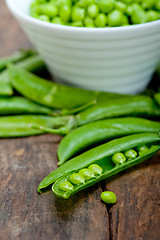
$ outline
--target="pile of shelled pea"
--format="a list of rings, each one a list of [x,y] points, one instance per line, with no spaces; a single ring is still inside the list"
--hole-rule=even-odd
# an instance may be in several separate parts
[[[34,0],[30,7],[30,14],[31,16],[40,20],[56,24],[72,26],[79,27],[89,27],[93,28],[98,27],[114,27],[132,25],[144,23],[154,21],[160,19],[160,0],[123,0],[119,1],[115,0]]]

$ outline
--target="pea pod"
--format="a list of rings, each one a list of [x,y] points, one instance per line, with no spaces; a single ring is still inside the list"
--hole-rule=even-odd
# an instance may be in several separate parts
[[[96,99],[98,102],[102,102],[107,100],[111,98],[120,97],[121,97],[121,94],[107,93],[90,91],[73,87],[58,84],[38,77],[30,73],[29,73],[23,69],[23,70],[14,66],[10,66],[10,74],[11,82],[14,88],[24,96],[36,102],[50,107],[54,107],[62,109],[71,109],[88,103],[91,102]]]
[[[0,96],[9,96],[13,95],[13,90],[10,84],[5,82],[0,82]]]
[[[44,134],[44,131],[42,130],[38,130],[30,128],[30,125],[35,124],[39,124],[45,127],[56,127],[60,125],[61,124],[65,124],[66,119],[65,118],[65,117],[60,119],[48,116],[40,115],[20,115],[16,116],[4,116],[0,117],[0,138],[17,137],[21,137],[35,135]]]
[[[8,64],[12,63],[16,63],[20,61],[21,61],[27,57],[34,55],[36,53],[32,50],[22,50],[24,49],[20,50],[17,53],[16,51],[13,55],[3,58],[5,57],[1,58],[0,59],[0,72],[6,68]]]
[[[74,128],[85,124],[88,123],[103,119],[119,117],[126,116],[152,117],[156,117],[160,116],[160,109],[153,99],[151,97],[143,95],[138,95],[136,96],[128,96],[117,98],[102,102],[100,102],[94,105],[93,106],[82,111],[72,118],[72,123],[71,121],[65,126],[59,129],[47,129],[43,128],[44,131],[52,133],[60,134],[64,135],[70,131]],[[36,127],[39,128],[39,126]],[[69,120],[69,115],[68,118]]]
[[[43,69],[45,69],[45,65],[41,58],[39,56],[35,55],[36,56],[31,56],[15,64],[15,65],[19,67],[27,70],[31,72],[38,72],[42,70]],[[0,75],[0,82],[10,82],[10,78],[8,69],[5,69]]]
[[[18,97],[19,96],[15,97],[11,97],[7,98],[3,97],[0,97],[0,115],[4,115],[19,114],[26,114],[26,113],[30,114],[32,113],[39,114],[54,115],[54,113],[53,109],[51,109],[33,102],[23,97]]]
[[[119,137],[136,133],[151,132],[158,132],[160,129],[160,122],[157,122],[140,118],[130,117],[131,118],[127,117],[125,118],[121,118],[102,120],[90,123],[89,123],[74,130],[63,138],[59,145],[58,150],[57,152],[59,161],[58,164],[59,165],[63,164],[66,161],[70,159],[74,156],[85,151],[87,149],[97,145],[101,144],[106,141],[112,139]]]
[[[137,134],[131,135],[116,139],[94,148],[68,161],[51,173],[44,179],[40,183],[38,188],[38,192],[41,193],[43,189],[47,187],[56,182],[52,188],[55,194],[61,197],[67,198],[71,195],[78,191],[83,189],[99,181],[115,174],[119,172],[137,164],[141,162],[155,154],[160,148],[160,138],[159,134],[153,133],[141,133]],[[93,164],[99,165],[99,167],[103,170],[101,174],[89,180],[82,184],[76,185],[73,189],[73,191],[63,192],[59,189],[59,183],[63,181],[68,181],[72,173],[76,173],[82,169],[90,167]],[[112,160],[112,156],[116,153],[125,151],[129,149],[134,149],[141,145],[145,145],[143,144],[147,144],[154,147],[150,147],[148,152],[129,161],[124,162],[123,164],[115,165]]]

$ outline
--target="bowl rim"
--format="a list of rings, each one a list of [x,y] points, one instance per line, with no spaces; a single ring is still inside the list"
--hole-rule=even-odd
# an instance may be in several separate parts
[[[23,19],[25,21],[38,26],[50,29],[52,29],[70,32],[70,31],[79,32],[79,33],[84,32],[89,32],[93,33],[98,32],[96,33],[113,32],[132,31],[139,30],[150,27],[151,28],[156,25],[160,25],[160,20],[158,20],[150,22],[134,25],[125,26],[115,27],[94,28],[78,27],[57,24],[56,24],[48,22],[45,22],[38,19],[34,18],[27,14],[23,12],[20,12],[16,6],[16,4],[13,4],[14,0],[6,0],[6,3],[11,12],[16,16]],[[22,1],[24,0],[20,0]]]

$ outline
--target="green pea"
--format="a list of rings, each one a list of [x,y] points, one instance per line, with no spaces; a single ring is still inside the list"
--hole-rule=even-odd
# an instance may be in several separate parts
[[[126,158],[123,153],[115,153],[112,157],[112,161],[116,164],[123,164],[126,160]]]
[[[104,13],[100,13],[100,15],[99,13],[95,20],[95,25],[98,27],[105,27],[107,23],[107,17]]]
[[[99,11],[99,8],[97,4],[92,4],[88,6],[87,11],[88,15],[92,18],[94,18],[98,15]]]
[[[71,17],[73,22],[82,21],[84,19],[85,15],[85,9],[77,7],[77,6],[73,7],[72,10]]]
[[[154,6],[156,10],[160,11],[160,0],[156,0],[155,5],[156,6]]]
[[[102,13],[107,13],[111,11],[112,10],[113,10],[115,3],[115,1],[113,0],[99,0],[98,3],[100,10]]]
[[[123,20],[122,25],[124,26],[129,25],[129,20],[127,16],[125,15],[123,15]]]
[[[131,160],[132,159],[136,158],[137,156],[137,152],[135,150],[131,149],[128,150],[124,153],[127,159]]]
[[[78,3],[79,6],[82,7],[86,8],[87,6],[95,2],[95,0],[80,0]]]
[[[84,23],[86,26],[89,25],[94,25],[94,20],[90,17],[87,16],[86,18],[85,16]]]
[[[115,9],[119,10],[124,13],[128,12],[127,11],[127,5],[125,3],[118,1],[116,1],[115,4]]]
[[[40,15],[38,18],[39,20],[47,22],[50,22],[50,20],[48,16],[44,15]]]
[[[132,24],[139,24],[144,23],[148,21],[148,18],[147,14],[143,9],[138,3],[134,3],[132,6],[132,11],[131,20]]]
[[[65,25],[65,24],[61,18],[60,17],[56,17],[52,19],[52,23],[56,24]]]
[[[88,180],[92,178],[94,178],[94,174],[90,169],[84,168],[85,169],[81,169],[79,172],[79,174],[83,175],[86,180]]]
[[[108,25],[111,27],[121,26],[123,23],[123,16],[124,16],[122,12],[118,10],[114,10],[108,14]]]
[[[56,5],[50,4],[45,4],[43,8],[43,14],[48,16],[49,17],[53,18],[54,17],[58,15],[58,9]]]
[[[148,10],[152,8],[154,6],[154,2],[156,1],[150,0],[142,0],[142,4],[141,2],[143,8],[145,9],[149,9]]]
[[[66,191],[73,190],[73,185],[69,182],[68,181],[63,181],[65,182],[61,182],[59,185],[59,187],[62,191]]]
[[[96,164],[93,164],[89,166],[88,169],[92,171],[94,174],[95,175],[101,175],[103,171],[103,170],[100,166]]]
[[[62,4],[60,8],[60,13],[59,14],[61,18],[64,22],[68,22],[70,18],[71,13],[71,9],[69,5],[65,4]]]
[[[137,149],[139,151],[148,151],[149,149],[147,145],[140,145],[142,146],[138,146]]]
[[[150,11],[147,11],[148,18],[148,22],[155,21],[159,19],[159,13],[157,11],[153,10],[148,10]]]
[[[70,176],[70,180],[73,184],[77,184],[76,185],[85,183],[85,179],[84,176],[78,173],[74,173]]]
[[[78,27],[83,27],[84,26],[82,21],[74,21],[76,22],[72,22],[71,25],[71,26]]]
[[[115,204],[117,200],[116,196],[113,192],[109,191],[105,191],[101,193],[101,200],[104,202],[108,204]]]
[[[140,156],[148,152],[149,150],[148,146],[144,145],[140,145],[142,146],[138,146],[137,149]]]
[[[96,26],[95,25],[90,23],[91,24],[87,24],[86,27],[91,28],[95,28]]]

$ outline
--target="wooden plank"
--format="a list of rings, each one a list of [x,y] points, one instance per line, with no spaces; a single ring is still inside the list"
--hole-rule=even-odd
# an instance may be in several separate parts
[[[160,236],[159,224],[160,220],[160,213],[159,209],[160,201],[160,181],[159,177],[160,173],[159,162],[160,154],[142,164],[117,175],[77,194],[68,200],[58,199],[50,191],[39,196],[36,190],[40,181],[49,173],[56,168],[57,159],[56,152],[61,137],[54,135],[43,135],[34,137],[14,139],[0,139],[0,164],[1,168],[0,181],[1,185],[0,198],[0,239],[5,240],[21,239],[26,240],[48,240],[52,239],[57,240],[126,240],[158,240]],[[30,46],[29,42],[7,9],[3,0],[0,0],[1,7],[0,10],[0,57],[11,53],[17,49]],[[116,204],[110,208],[100,201],[100,195],[102,191],[107,189],[116,192],[118,200]]]

